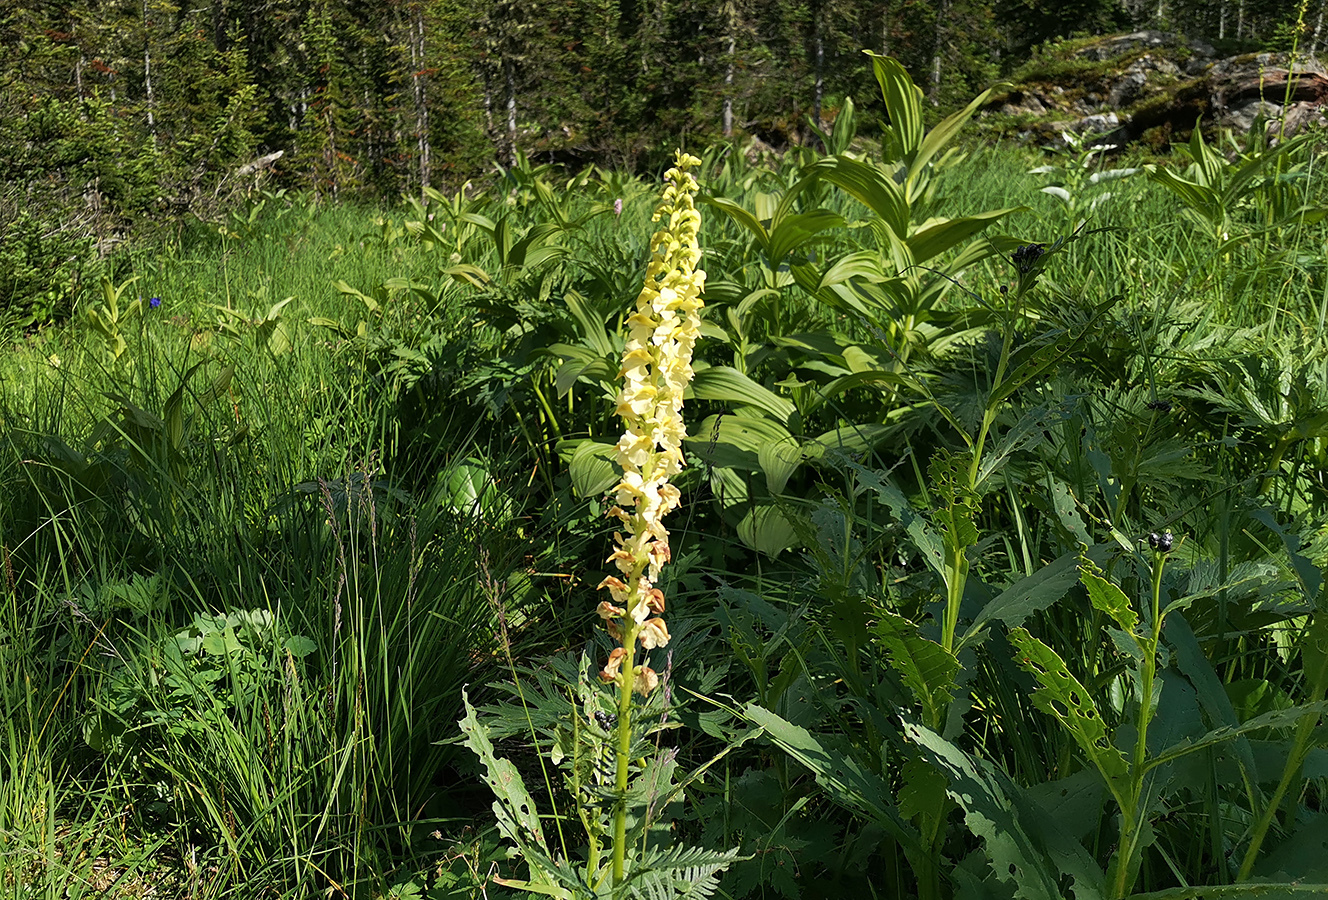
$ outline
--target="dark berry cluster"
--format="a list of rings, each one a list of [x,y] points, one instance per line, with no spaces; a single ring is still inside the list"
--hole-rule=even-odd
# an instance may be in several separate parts
[[[606,731],[611,731],[616,727],[617,721],[617,716],[600,710],[594,712],[594,717],[597,724]]]
[[[1011,259],[1022,274],[1026,274],[1031,271],[1034,265],[1043,254],[1045,249],[1045,244],[1039,243],[1031,243],[1022,246],[1015,250]]]
[[[1149,547],[1153,550],[1168,553],[1172,551],[1174,544],[1174,535],[1168,530],[1161,533],[1154,531],[1149,534],[1147,540]]]

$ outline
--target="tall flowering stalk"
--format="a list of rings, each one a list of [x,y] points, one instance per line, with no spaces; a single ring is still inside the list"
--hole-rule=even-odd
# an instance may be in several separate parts
[[[699,159],[679,151],[652,221],[664,223],[652,237],[652,256],[634,314],[627,321],[629,332],[620,374],[624,381],[616,405],[625,427],[615,450],[624,477],[616,488],[616,504],[607,513],[622,522],[624,530],[614,534],[615,550],[609,558],[619,572],[604,579],[598,587],[609,590],[611,600],[600,601],[598,611],[618,644],[600,673],[601,680],[619,686],[615,788],[619,797],[614,816],[613,877],[616,884],[624,878],[626,808],[631,742],[632,693],[649,694],[660,680],[645,658],[637,663],[637,644],[646,651],[667,645],[670,637],[663,617],[665,598],[656,585],[662,565],[670,560],[669,534],[661,520],[680,504],[680,492],[669,480],[683,467],[682,442],[686,434],[682,413],[684,391],[693,375],[691,360],[699,332],[705,272],[698,267],[701,253],[697,238],[701,218],[693,203],[698,184],[688,170],[701,164]]]

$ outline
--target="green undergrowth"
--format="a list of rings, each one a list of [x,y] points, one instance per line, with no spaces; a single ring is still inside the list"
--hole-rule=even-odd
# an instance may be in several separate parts
[[[668,571],[671,686],[654,741],[689,766],[722,754],[669,813],[677,845],[741,848],[718,889],[725,896],[1038,897],[1235,896],[1257,884],[1328,883],[1312,849],[1324,832],[1323,639],[1328,396],[1321,142],[1194,141],[1163,161],[956,144],[898,131],[857,137],[850,105],[825,137],[826,152],[750,159],[737,147],[704,156],[701,207],[708,294]],[[193,226],[110,259],[105,281],[79,295],[66,322],[0,337],[0,895],[20,897],[499,897],[491,876],[525,878],[504,848],[476,762],[458,740],[463,686],[544,809],[574,809],[568,789],[513,737],[550,749],[558,727],[536,713],[570,706],[559,685],[597,654],[593,589],[603,576],[623,321],[645,275],[654,182],[598,169],[571,172],[521,161],[495,183],[380,210],[320,206],[300,195],[257,195],[220,227]]]

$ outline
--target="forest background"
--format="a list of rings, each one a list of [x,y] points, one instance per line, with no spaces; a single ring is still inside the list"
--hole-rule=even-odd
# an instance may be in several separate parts
[[[864,47],[899,59],[926,92],[932,116],[949,111],[1025,60],[1040,43],[1071,34],[1148,27],[1201,36],[1226,51],[1288,48],[1296,38],[1312,55],[1321,43],[1325,5],[1303,11],[1295,0],[1072,0],[868,0],[398,0],[377,3],[322,0],[81,0],[9,4],[0,21],[0,305],[28,325],[62,317],[80,287],[96,284],[89,270],[131,234],[182,228],[190,218],[216,219],[227,202],[265,173],[268,187],[310,190],[316,198],[397,200],[430,186],[450,190],[525,153],[531,160],[653,172],[675,145],[698,149],[731,137],[755,137],[778,149],[811,140],[810,121],[832,121],[846,96],[854,95],[864,129],[880,112]]]

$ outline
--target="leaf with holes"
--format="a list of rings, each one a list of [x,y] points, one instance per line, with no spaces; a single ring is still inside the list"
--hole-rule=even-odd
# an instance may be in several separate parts
[[[916,625],[904,617],[886,611],[873,630],[878,644],[886,649],[886,658],[921,705],[924,721],[938,725],[943,721],[954,692],[954,678],[960,667],[958,659],[939,644],[919,634]]]
[[[1008,638],[1017,651],[1016,662],[1035,677],[1039,685],[1031,697],[1037,708],[1057,719],[1076,741],[1089,759],[1110,783],[1123,782],[1128,776],[1129,766],[1124,754],[1111,743],[1100,713],[1087,690],[1068,670],[1064,662],[1055,651],[1021,627],[1010,631]]]
[[[510,761],[497,757],[485,727],[478,720],[474,707],[470,704],[467,693],[463,690],[462,695],[466,716],[458,723],[464,736],[464,744],[478,756],[485,769],[484,779],[497,798],[493,806],[500,830],[524,851],[531,850],[548,853],[548,846],[535,805],[526,788],[518,770]]]
[[[1079,569],[1080,579],[1087,591],[1093,607],[1107,614],[1124,630],[1131,633],[1138,622],[1138,616],[1124,592],[1115,584],[1102,577],[1101,570],[1090,560],[1084,557],[1080,559]]]

